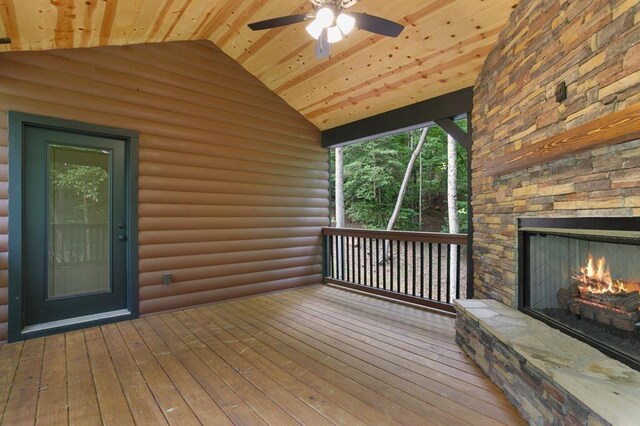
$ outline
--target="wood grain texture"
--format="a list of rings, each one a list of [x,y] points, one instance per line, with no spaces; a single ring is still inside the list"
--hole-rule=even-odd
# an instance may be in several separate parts
[[[140,133],[139,162],[139,278],[142,314],[317,282],[321,281],[321,227],[328,225],[328,152],[320,146],[320,131],[211,43],[175,42],[165,44],[31,52],[7,52],[0,55],[0,111],[3,117],[11,110],[134,130]],[[7,120],[0,120],[0,340],[6,338],[7,270]],[[67,32],[70,2],[59,2],[61,37]],[[90,37],[119,38],[118,13],[109,34],[97,27]],[[75,416],[82,410],[93,413],[81,395],[69,395],[79,406],[68,414]],[[171,286],[162,286],[162,273],[173,274]],[[91,12],[94,25],[100,22],[97,8]],[[84,6],[76,2],[76,16]],[[82,339],[72,342],[82,350]],[[130,2],[117,2],[119,8]],[[161,28],[159,34],[170,30]]]
[[[55,424],[66,422],[45,407],[65,410],[65,404],[54,405],[46,386],[66,370],[69,375],[58,384],[68,389],[69,423],[132,425],[135,419],[144,424],[212,424],[291,425],[306,424],[367,425],[476,424],[489,425],[520,425],[525,424],[509,401],[455,343],[454,317],[324,285],[314,286],[178,311],[30,341],[7,344],[0,349],[0,407],[8,407],[0,423]],[[63,391],[57,397],[62,401],[67,394]]]
[[[403,24],[406,28],[398,38],[389,38],[356,29],[342,41],[332,46],[332,57],[319,62],[314,56],[314,43],[304,30],[304,23],[254,33],[247,27],[248,23],[279,16],[312,12],[312,7],[308,0],[267,1],[263,0],[122,0],[118,1],[34,0],[29,1],[5,0],[0,3],[0,36],[12,37],[12,45],[0,46],[0,50],[27,50],[133,44],[185,40],[210,40],[318,127],[323,130],[404,106],[473,85],[485,59],[518,0],[407,0],[400,2],[367,0],[355,5],[351,10],[380,16]],[[189,47],[190,53],[208,56],[204,43],[198,48]]]
[[[572,154],[591,149],[640,139],[640,104],[636,104],[628,108],[610,114],[574,128],[545,140],[537,142],[515,151],[485,162],[486,174],[490,176],[498,176],[525,169],[537,165],[557,160]]]

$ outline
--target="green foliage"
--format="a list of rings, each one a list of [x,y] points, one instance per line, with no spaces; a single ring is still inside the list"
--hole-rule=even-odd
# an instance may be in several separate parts
[[[96,216],[102,218],[107,207],[108,199],[105,195],[109,181],[109,175],[107,171],[99,167],[92,166],[69,164],[71,165],[58,166],[51,169],[51,181],[56,199],[62,199],[67,206],[72,210],[67,210],[67,215],[71,218],[80,221],[87,221],[86,215]]]
[[[99,167],[82,165],[68,165],[61,168],[60,167],[52,169],[52,182],[58,189],[62,189],[70,191],[90,202],[97,203],[102,195],[104,183],[108,181],[108,173]]]
[[[348,222],[356,222],[369,229],[384,229],[392,213],[408,162],[421,134],[421,130],[398,134],[347,146],[344,150],[344,188],[345,212]],[[447,134],[435,125],[429,132],[413,171],[395,228],[399,230],[420,230],[422,225],[418,224],[420,197],[423,209],[432,208],[437,203],[446,198],[447,186]],[[458,144],[457,152],[458,190],[459,210],[464,207],[465,211],[460,217],[461,232],[466,232],[466,210],[467,188],[466,150]],[[458,124],[466,130],[466,120]],[[331,163],[331,171],[335,167],[332,152]],[[446,208],[441,212],[446,217]],[[420,180],[422,184],[422,193],[420,193]]]

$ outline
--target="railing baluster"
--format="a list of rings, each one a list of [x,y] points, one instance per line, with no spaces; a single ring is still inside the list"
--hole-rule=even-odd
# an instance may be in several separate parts
[[[397,269],[397,280],[398,292],[402,292],[401,287],[401,245],[399,240],[396,241],[397,245],[397,261],[396,265]]]
[[[375,280],[376,278],[375,284],[376,288],[380,288],[380,267],[379,263],[380,251],[380,239],[376,238],[376,255],[374,259],[375,275]]]
[[[438,295],[437,300],[441,302],[441,278],[442,280],[441,271],[441,245],[439,242],[437,245],[437,287]]]
[[[413,283],[412,294],[414,296],[416,296],[416,243],[414,240],[412,243],[412,279]]]
[[[407,294],[409,293],[408,286],[408,241],[404,240],[404,280],[405,286],[404,293]]]
[[[390,289],[395,292],[394,283],[394,275],[393,254],[393,241],[389,240],[389,245],[390,255],[389,259],[390,265]]]
[[[356,263],[355,250],[355,237],[351,237],[351,253],[352,257],[351,264],[351,275],[352,273],[351,280],[352,282],[356,282],[355,273],[356,272],[355,267]]]
[[[377,282],[376,273],[376,260],[378,256],[378,239],[376,239],[378,238],[372,239],[372,254],[370,263],[371,269],[371,287],[376,287],[376,280]]]
[[[449,243],[447,246],[447,253],[446,266],[447,270],[446,273],[447,278],[446,285],[446,301],[447,303],[451,303],[451,293],[450,289],[451,285],[451,247],[452,247]]]
[[[361,252],[362,246],[360,237],[358,237],[357,240],[358,241],[357,248],[358,246],[357,255],[357,259],[358,257],[357,264],[357,278],[358,284],[361,284]]]
[[[369,281],[368,283],[371,288],[375,287],[375,280],[374,276],[375,260],[377,256],[377,252],[376,245],[377,239],[373,237],[370,241],[370,249],[369,266],[370,270],[369,275]]]
[[[433,293],[432,295],[433,289],[433,244],[429,242],[429,269],[428,267],[429,273],[429,299],[433,299]]]
[[[461,263],[460,265],[461,253],[461,247],[460,245],[456,245],[457,250],[456,251],[456,258],[457,256],[456,263],[456,299],[460,299],[460,292],[461,286],[460,277]]]
[[[420,241],[420,297],[423,298],[424,296],[424,243]]]
[[[337,257],[335,252],[334,251],[336,247],[335,242],[336,236],[334,235],[329,235],[329,243],[330,247],[329,249],[329,253],[331,253],[331,278],[338,278],[336,275],[336,261]]]
[[[383,240],[383,250],[381,258],[382,260],[383,281],[383,287],[386,291],[387,287],[386,270],[386,248],[387,240]]]
[[[367,244],[368,238],[364,237],[364,265],[363,263],[364,270],[364,285],[367,285],[369,276],[367,272],[367,266],[368,262],[367,260],[370,256],[367,251]]]
[[[347,266],[346,271],[347,281],[352,282],[353,280],[351,274],[352,276],[352,271],[351,264],[352,266],[351,250],[351,246],[350,241],[351,237],[346,237],[346,258]]]
[[[340,255],[342,264],[341,275],[341,279],[345,281],[346,275],[346,266],[345,245],[345,239],[343,236],[341,239],[341,251]]]

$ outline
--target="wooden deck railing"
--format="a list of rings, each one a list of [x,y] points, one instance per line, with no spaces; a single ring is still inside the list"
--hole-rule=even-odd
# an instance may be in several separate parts
[[[109,223],[101,223],[83,224],[57,224],[53,225],[49,235],[50,241],[50,248],[49,253],[52,261],[59,265],[67,266],[72,265],[104,262],[109,256]]]
[[[336,284],[453,312],[453,300],[467,297],[467,254],[467,234],[456,234],[390,231],[380,231],[344,228],[323,228],[324,242],[324,272],[325,282]]]

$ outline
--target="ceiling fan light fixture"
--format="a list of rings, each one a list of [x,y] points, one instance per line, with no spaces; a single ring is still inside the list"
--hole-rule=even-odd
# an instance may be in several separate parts
[[[338,26],[333,26],[327,29],[327,41],[330,43],[335,43],[341,41],[343,38],[342,32]]]
[[[323,28],[328,28],[332,26],[334,22],[334,11],[330,8],[325,6],[318,10],[316,14],[315,20],[321,23]]]
[[[355,18],[349,15],[344,13],[340,13],[336,21],[337,26],[341,29],[342,34],[347,35],[352,31],[355,26]]]
[[[314,19],[311,23],[306,26],[306,30],[309,34],[312,37],[317,40],[320,36],[324,28],[322,24],[318,19]]]

